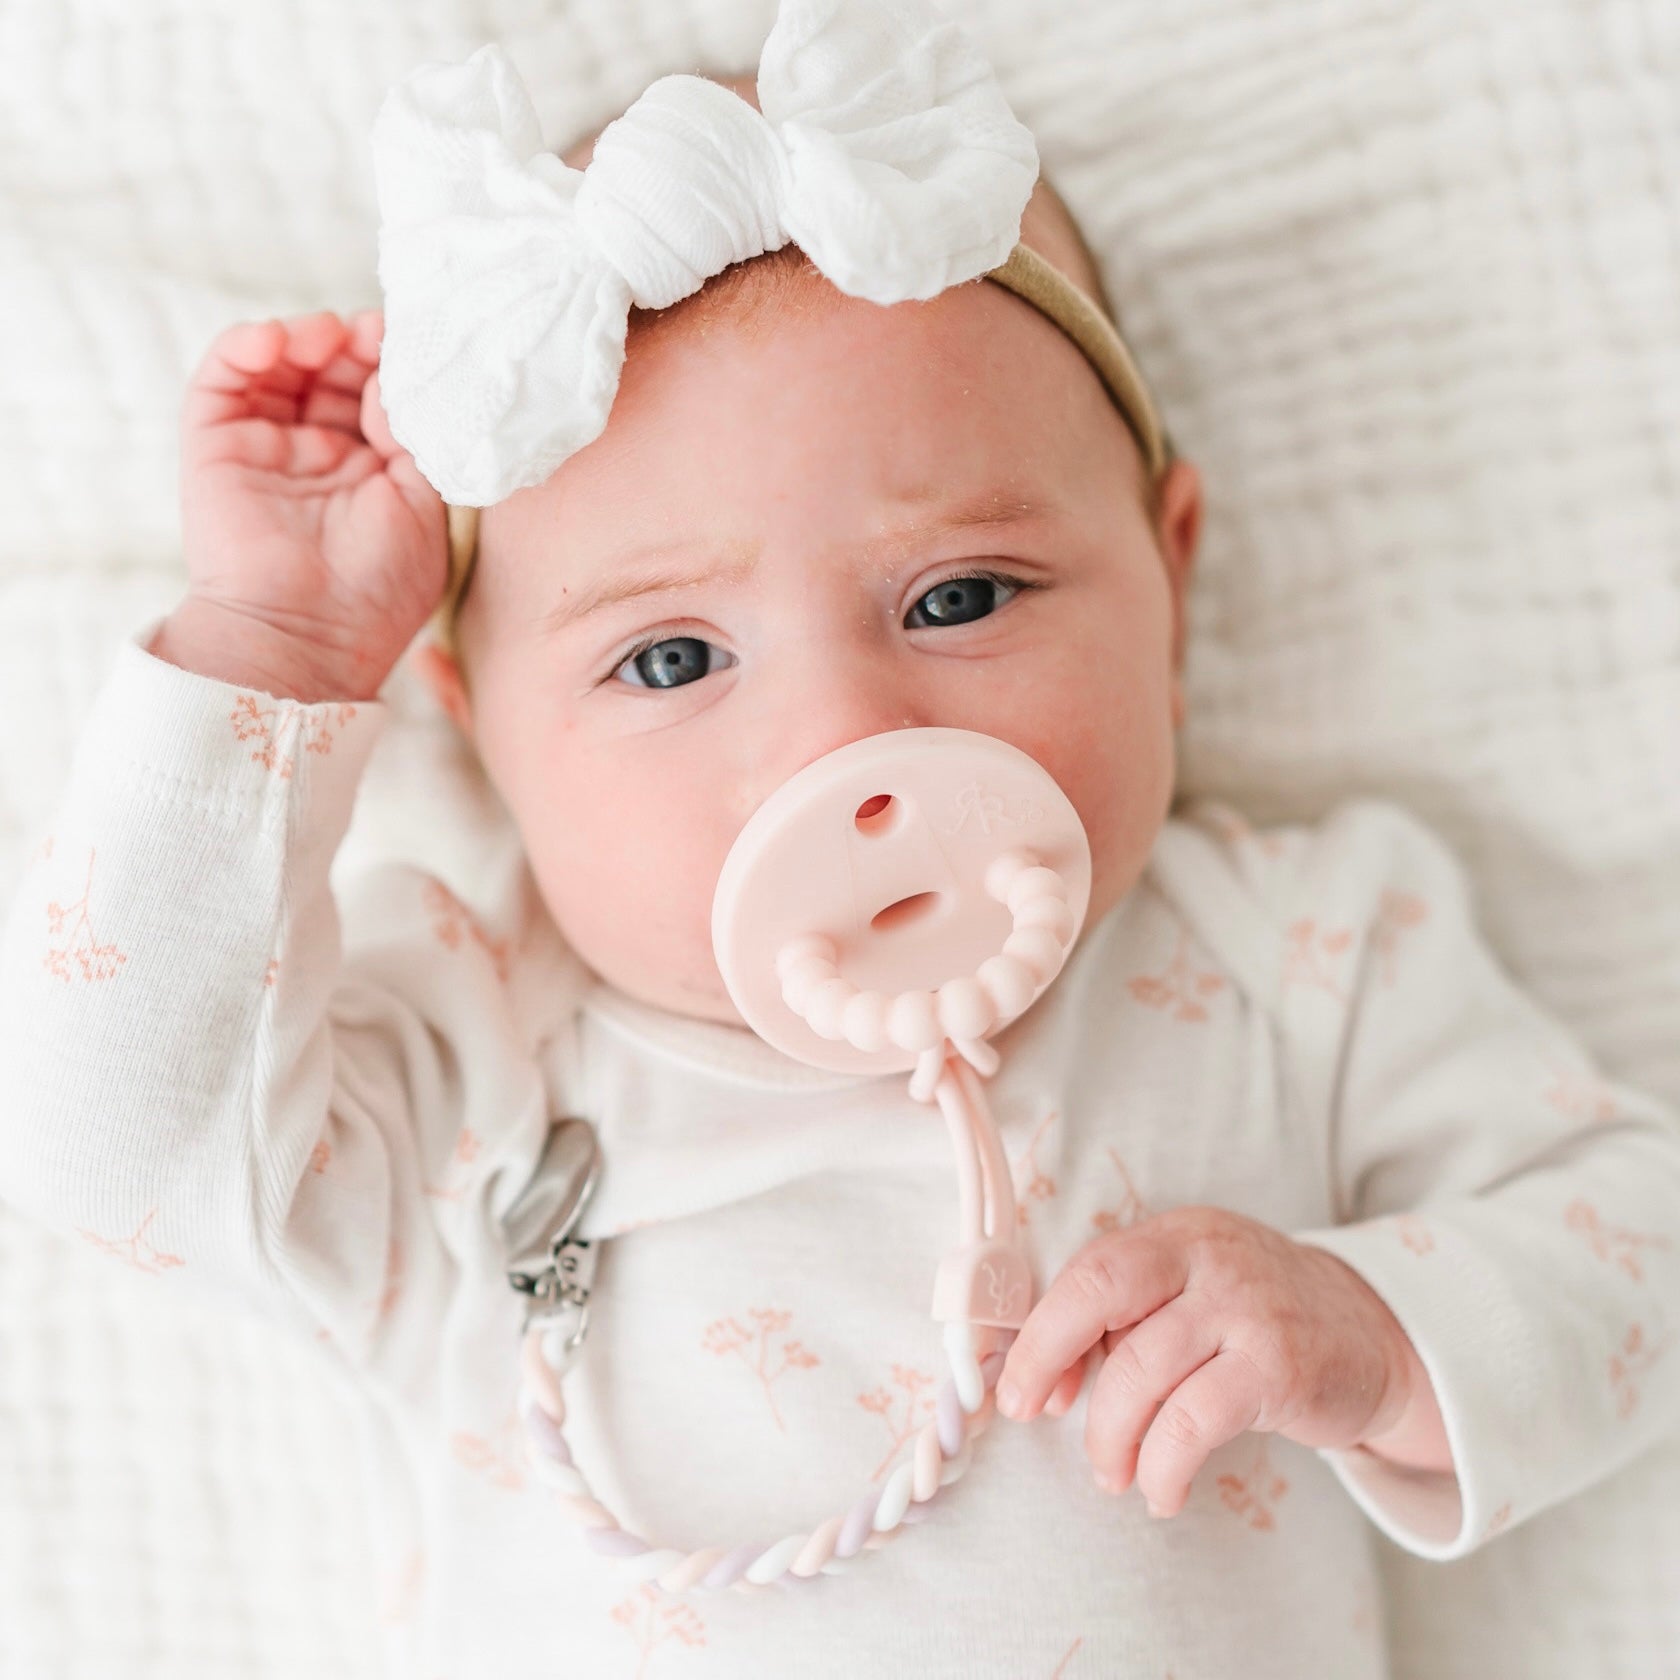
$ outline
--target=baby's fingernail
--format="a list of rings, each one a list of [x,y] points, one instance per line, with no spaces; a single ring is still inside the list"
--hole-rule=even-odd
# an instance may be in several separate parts
[[[999,1381],[996,1391],[996,1403],[998,1410],[1008,1417],[1015,1418],[1019,1416],[1022,1403],[1021,1393],[1017,1385],[1012,1379],[1004,1378]]]
[[[1148,1514],[1151,1518],[1158,1519],[1163,1517],[1167,1514],[1163,1510],[1151,1502],[1146,1502]]]
[[[1123,1489],[1118,1479],[1105,1473],[1097,1472],[1095,1479],[1100,1489],[1106,1493],[1113,1495],[1121,1493]]]

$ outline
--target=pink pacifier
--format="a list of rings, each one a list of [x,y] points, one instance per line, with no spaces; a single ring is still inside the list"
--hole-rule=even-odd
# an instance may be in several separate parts
[[[961,1232],[935,1273],[932,1316],[943,1325],[949,1374],[908,1459],[843,1513],[777,1541],[689,1551],[660,1548],[625,1530],[588,1489],[559,1431],[565,1415],[558,1382],[583,1341],[583,1318],[567,1333],[572,1308],[586,1314],[593,1255],[572,1233],[600,1162],[589,1140],[543,1266],[510,1273],[510,1281],[535,1297],[523,1337],[521,1405],[534,1469],[582,1523],[591,1549],[621,1561],[628,1576],[675,1593],[692,1587],[752,1589],[840,1572],[860,1550],[878,1548],[969,1464],[971,1441],[993,1417],[992,1393],[1008,1344],[1030,1310],[1036,1289],[1019,1233],[1010,1171],[980,1084],[999,1064],[988,1037],[1021,1014],[1059,973],[1089,906],[1090,854],[1081,820],[1059,786],[1030,756],[996,738],[952,728],[918,728],[879,734],[841,747],[792,776],[747,821],[725,860],[713,901],[712,934],[718,968],[742,1018],[776,1049],[822,1069],[881,1074],[909,1071],[911,1096],[940,1106],[955,1145]],[[562,1121],[553,1140],[577,1153],[579,1121]]]

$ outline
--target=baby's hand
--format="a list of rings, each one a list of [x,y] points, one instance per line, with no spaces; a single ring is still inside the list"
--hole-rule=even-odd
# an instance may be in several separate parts
[[[1365,1445],[1403,1462],[1450,1470],[1451,1461],[1434,1396],[1418,1355],[1383,1300],[1343,1261],[1242,1216],[1215,1208],[1188,1206],[1095,1239],[1075,1256],[1032,1310],[1007,1355],[998,1386],[998,1409],[1010,1418],[1030,1419],[1049,1399],[1059,1415],[1077,1394],[1086,1355],[1100,1343],[1107,1353],[1088,1402],[1084,1446],[1100,1484],[1118,1494],[1136,1480],[1153,1515],[1172,1516],[1184,1506],[1193,1478],[1213,1450],[1246,1430],[1273,1432],[1315,1448]]]
[[[367,309],[346,322],[329,312],[291,319],[239,323],[218,335],[189,384],[182,412],[182,529],[191,591],[176,616],[177,636],[209,647],[225,634],[249,642],[260,666],[300,670],[345,699],[371,697],[441,599],[447,582],[446,512],[441,498],[392,437],[379,399],[377,371],[383,316]]]

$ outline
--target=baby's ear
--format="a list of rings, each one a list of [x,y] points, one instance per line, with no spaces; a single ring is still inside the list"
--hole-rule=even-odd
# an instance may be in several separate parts
[[[413,656],[417,670],[443,709],[451,718],[464,737],[471,741],[472,731],[470,707],[458,665],[455,659],[436,643],[428,641],[416,647]]]
[[[1173,636],[1172,659],[1175,673],[1182,673],[1185,655],[1188,588],[1201,533],[1203,502],[1199,472],[1192,463],[1181,458],[1174,460],[1161,481],[1158,492],[1157,539],[1167,569],[1173,609]],[[1176,693],[1175,710],[1182,722],[1183,695]]]

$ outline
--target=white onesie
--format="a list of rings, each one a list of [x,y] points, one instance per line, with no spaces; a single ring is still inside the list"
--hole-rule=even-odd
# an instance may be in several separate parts
[[[1604,1476],[1670,1429],[1680,1404],[1680,1134],[1658,1103],[1604,1079],[1558,1024],[1514,988],[1478,938],[1462,872],[1430,833],[1391,805],[1359,800],[1314,827],[1255,832],[1217,805],[1174,816],[1136,888],[1085,934],[1050,991],[1005,1036],[991,1095],[1040,1289],[1094,1236],[1183,1203],[1223,1205],[1336,1251],[1387,1298],[1434,1377],[1458,1475],[1426,1476],[1250,1433],[1216,1453],[1173,1520],[1096,1490],[1083,1449],[1084,1400],[1062,1419],[991,1423],[965,1472],[884,1546],[808,1583],[667,1597],[595,1557],[523,1460],[515,1403],[521,1300],[507,1284],[501,1221],[529,1185],[551,1116],[582,1114],[598,1128],[607,1164],[581,1234],[603,1240],[587,1341],[566,1382],[570,1447],[607,1507],[658,1546],[768,1544],[847,1508],[896,1466],[943,1376],[931,1278],[958,1225],[948,1134],[901,1077],[845,1078],[796,1065],[746,1031],[667,1015],[600,986],[562,946],[525,873],[503,926],[478,919],[437,880],[409,864],[365,870],[335,899],[328,876],[386,705],[297,704],[183,672],[146,652],[156,622],[125,643],[85,725],[64,799],[11,904],[0,947],[0,1194],[28,1214],[160,1272],[159,1287],[215,1289],[345,1364],[366,1397],[364,1443],[390,1675],[406,1680],[956,1677],[1018,1680],[1375,1677],[1387,1672],[1373,1558],[1379,1528],[1414,1553],[1452,1559]]]

